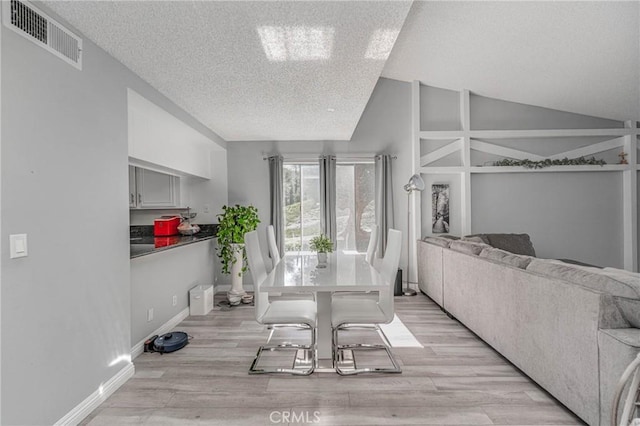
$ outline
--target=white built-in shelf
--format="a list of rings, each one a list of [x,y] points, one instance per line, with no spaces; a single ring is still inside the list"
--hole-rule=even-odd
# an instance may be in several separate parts
[[[597,165],[553,166],[537,169],[532,169],[519,166],[474,166],[467,169],[461,166],[439,167],[421,167],[419,172],[426,174],[450,174],[468,172],[473,174],[480,173],[488,174],[493,173],[534,173],[557,172],[606,172],[630,170],[634,167],[627,165],[609,164],[601,166]],[[640,165],[636,167],[640,170]]]
[[[464,130],[442,131],[420,131],[419,134],[420,139],[444,140],[466,137],[478,139],[499,139],[522,138],[539,138],[562,137],[580,137],[603,136],[625,136],[633,134],[637,134],[637,129],[631,128],[609,128],[605,129],[542,129],[520,130]]]
[[[472,130],[471,125],[470,91],[464,89],[459,92],[460,121],[458,130],[424,130],[420,129],[421,121],[420,82],[415,80],[412,84],[412,154],[413,172],[434,175],[460,174],[460,228],[463,235],[471,233],[471,204],[472,174],[508,173],[599,172],[623,172],[640,171],[638,162],[640,143],[640,124],[635,120],[625,121],[624,127],[597,129],[528,129],[506,130]],[[615,149],[619,149],[627,153],[629,164],[625,165],[620,164],[567,166],[552,166],[539,169],[531,169],[519,166],[472,166],[471,152],[476,151],[502,158],[537,161],[594,156]],[[623,245],[624,267],[629,270],[637,270],[638,201],[637,192],[638,179],[636,173],[623,173],[623,232],[624,238]],[[581,138],[594,137],[605,137],[604,140],[549,156],[543,156],[513,148],[506,147],[492,140],[500,139],[537,138],[566,138],[569,137]],[[420,194],[414,192],[409,199],[413,220],[413,234],[410,239],[409,254],[410,258],[415,258],[415,242],[419,237],[422,219]],[[421,143],[426,140],[449,141],[428,153],[421,152]],[[451,156],[459,155],[457,163],[461,166],[428,166]],[[416,269],[409,271],[409,281],[415,281]]]
[[[470,167],[470,173],[521,173],[525,172],[529,173],[548,172],[600,172],[623,171],[629,169],[628,165],[609,164],[607,165],[577,165],[573,166],[569,165],[563,166],[553,166],[537,169],[532,169],[519,166],[492,166]]]

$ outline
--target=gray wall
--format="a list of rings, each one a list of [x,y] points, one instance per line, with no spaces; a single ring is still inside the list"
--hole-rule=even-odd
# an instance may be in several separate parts
[[[188,291],[197,285],[210,285],[214,283],[214,240],[205,241],[137,258],[131,259],[131,347],[148,337],[151,333],[189,306]],[[154,309],[154,318],[151,322],[147,321],[147,311],[150,307]],[[177,296],[177,306],[172,305],[173,295]]]
[[[579,173],[479,174],[472,176],[472,233],[512,232],[517,233],[528,233],[531,237],[537,256],[544,258],[567,258],[602,266],[623,267],[622,173],[618,172]]]
[[[378,82],[350,141],[300,141],[228,142],[228,158],[229,204],[252,204],[258,208],[262,223],[259,228],[259,233],[263,250],[266,256],[267,251],[265,230],[269,220],[269,203],[268,166],[263,156],[273,154],[310,154],[331,153],[357,155],[361,153],[390,153],[398,156],[393,165],[393,176],[395,191],[395,226],[406,235],[406,196],[402,188],[411,175],[411,123],[411,103],[410,84],[382,78]],[[230,276],[221,274],[218,281],[221,285],[230,283]],[[404,251],[400,265],[407,263]]]
[[[53,424],[86,398],[125,366],[127,361],[111,364],[118,356],[130,354],[130,292],[128,226],[127,87],[132,88],[223,146],[224,141],[189,116],[88,40],[84,39],[84,67],[80,72],[27,40],[2,26],[1,48],[2,60],[1,196],[3,205],[1,221],[2,294],[1,307],[2,363],[1,368],[2,424]],[[27,258],[9,260],[8,235],[27,232],[29,253]]]
[[[539,257],[574,259],[602,266],[623,267],[622,172],[593,172],[588,173],[525,173],[473,174],[471,180],[471,233],[496,232],[522,232],[530,235]],[[579,128],[622,128],[624,123],[614,121],[488,98],[471,94],[470,101],[471,129],[478,130]],[[445,130],[460,129],[455,123],[460,117],[456,92],[423,86],[421,90],[421,121],[424,130]],[[449,183],[451,202],[451,234],[460,236],[460,176],[455,174],[423,175],[427,184],[422,200],[422,235],[431,234],[431,211],[430,186],[434,183]],[[608,139],[607,138],[531,138],[487,140],[492,143],[541,155],[550,155]],[[487,165],[500,158],[472,150],[472,165]],[[596,155],[610,163],[617,163],[619,149]],[[442,145],[441,141],[422,141],[422,150],[432,151]],[[451,157],[446,165],[459,165]]]

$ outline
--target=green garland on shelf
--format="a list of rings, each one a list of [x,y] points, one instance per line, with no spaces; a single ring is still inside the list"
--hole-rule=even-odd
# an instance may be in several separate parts
[[[537,161],[527,159],[521,160],[505,159],[494,162],[494,166],[521,166],[530,169],[539,169],[552,166],[563,166],[594,165],[598,165],[602,166],[606,164],[604,160],[593,157],[588,158],[582,157],[571,159],[566,158],[553,160],[548,159]]]

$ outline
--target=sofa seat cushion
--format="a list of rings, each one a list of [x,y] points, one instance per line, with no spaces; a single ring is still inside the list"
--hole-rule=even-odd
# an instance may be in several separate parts
[[[608,293],[614,296],[632,299],[640,299],[640,282],[636,283],[619,280],[603,273],[601,269],[564,264],[557,261],[550,261],[546,259],[535,259],[525,268],[529,271],[561,279],[598,291]]]
[[[450,245],[450,249],[460,252],[472,255],[479,255],[484,248],[491,247],[485,244],[463,241],[452,241]]]
[[[496,261],[502,263],[522,269],[525,269],[534,258],[528,256],[516,255],[506,251],[494,248],[487,247],[483,249],[479,255],[481,257]]]

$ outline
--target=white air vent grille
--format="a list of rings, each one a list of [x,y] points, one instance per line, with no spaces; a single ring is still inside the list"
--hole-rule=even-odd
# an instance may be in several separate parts
[[[11,29],[79,69],[82,69],[82,39],[26,1],[11,0],[2,2],[2,11],[4,25]]]

